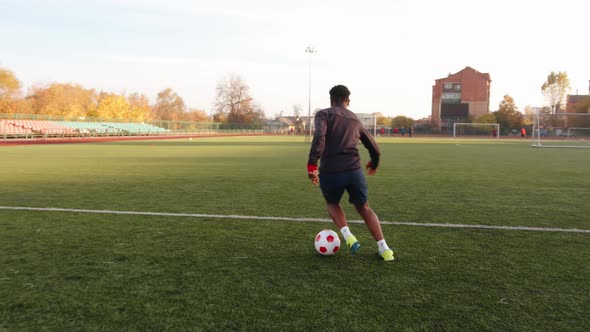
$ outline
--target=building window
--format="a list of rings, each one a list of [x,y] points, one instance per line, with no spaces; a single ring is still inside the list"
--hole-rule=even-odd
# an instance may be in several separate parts
[[[461,93],[453,92],[443,92],[442,96],[442,100],[441,103],[446,104],[451,104],[460,103],[461,101]]]
[[[456,84],[454,87],[455,91],[461,91],[462,86],[460,85],[462,84]]]
[[[444,83],[444,89],[452,89],[453,85],[452,83]]]

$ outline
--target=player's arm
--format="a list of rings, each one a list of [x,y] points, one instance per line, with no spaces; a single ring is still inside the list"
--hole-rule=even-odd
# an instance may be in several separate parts
[[[361,127],[361,134],[360,139],[362,143],[369,152],[371,160],[367,165],[368,175],[374,175],[379,165],[380,159],[380,150],[373,138],[364,127]]]
[[[308,177],[314,185],[318,185],[319,181],[318,162],[325,148],[325,143],[327,128],[327,121],[326,116],[324,112],[319,111],[316,114],[314,121],[315,128],[314,135],[311,146],[309,156],[307,167],[308,171]]]

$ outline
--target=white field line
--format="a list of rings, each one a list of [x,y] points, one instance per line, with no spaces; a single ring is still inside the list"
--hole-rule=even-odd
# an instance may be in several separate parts
[[[80,213],[103,214],[128,215],[162,216],[179,217],[206,218],[231,219],[258,220],[275,220],[288,221],[311,222],[322,222],[331,223],[331,219],[315,218],[304,218],[282,217],[234,215],[200,214],[186,213],[151,212],[135,211],[94,210],[84,209],[52,208],[21,207],[5,206],[0,206],[0,210],[44,211],[49,212],[67,212]],[[486,229],[503,230],[530,231],[553,232],[590,233],[590,230],[585,229],[565,228],[551,228],[537,227],[515,226],[477,225],[465,224],[431,223],[405,222],[387,221],[381,221],[381,224],[390,225],[415,226],[430,227]],[[350,220],[349,223],[362,224],[363,220]]]

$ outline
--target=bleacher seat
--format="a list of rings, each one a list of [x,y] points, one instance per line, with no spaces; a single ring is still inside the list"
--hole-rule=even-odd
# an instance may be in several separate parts
[[[95,122],[71,121],[24,120],[18,119],[2,119],[0,122],[0,134],[5,135],[22,135],[37,134],[46,136],[49,135],[64,135],[93,133],[101,135],[102,134],[124,134],[153,134],[169,132],[169,130],[148,124],[140,123]]]

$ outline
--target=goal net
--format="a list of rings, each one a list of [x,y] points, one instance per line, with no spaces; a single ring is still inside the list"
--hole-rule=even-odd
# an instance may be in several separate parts
[[[454,123],[453,128],[453,137],[470,137],[468,136],[477,137],[482,137],[499,138],[500,129],[500,125],[496,123]]]
[[[360,113],[356,113],[357,116],[367,131],[372,134],[376,137],[378,134],[377,118],[376,115],[372,114]]]
[[[548,113],[538,112],[534,114],[532,137],[532,146],[537,147],[558,147],[581,148],[590,148],[590,114],[584,113]]]

